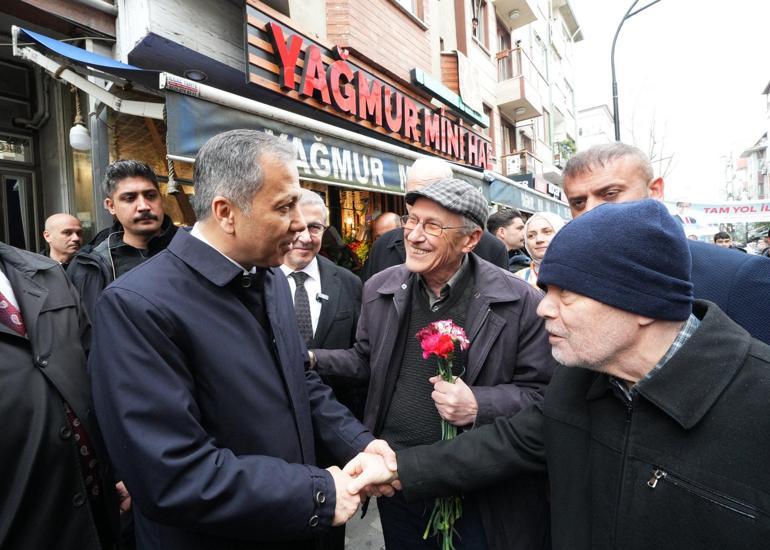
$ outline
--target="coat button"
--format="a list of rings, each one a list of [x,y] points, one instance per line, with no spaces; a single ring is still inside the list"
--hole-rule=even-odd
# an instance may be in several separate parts
[[[321,491],[317,491],[315,495],[315,501],[319,504],[323,504],[326,502],[326,498],[325,493]]]
[[[48,359],[43,356],[37,356],[36,360],[36,364],[40,367],[46,367],[48,364]]]
[[[407,283],[406,285],[405,283],[401,285],[401,288],[405,290],[406,288],[407,290]]]
[[[72,431],[69,426],[66,426],[66,425],[61,427],[59,431],[59,435],[61,439],[65,440],[69,439],[72,435]]]
[[[82,493],[78,492],[73,496],[72,501],[74,507],[81,507],[85,503],[86,499],[84,495]]]
[[[316,527],[317,526],[319,522],[319,518],[317,515],[313,515],[309,520],[308,524],[312,527]]]

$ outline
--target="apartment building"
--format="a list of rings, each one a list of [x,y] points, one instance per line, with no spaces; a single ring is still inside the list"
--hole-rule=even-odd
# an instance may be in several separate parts
[[[560,168],[574,149],[576,133],[571,47],[582,35],[568,0],[250,0],[114,0],[12,0],[0,9],[1,28],[16,45],[10,63],[24,71],[28,104],[15,118],[33,118],[41,100],[34,97],[36,73],[43,89],[48,86],[52,117],[38,122],[40,129],[20,129],[14,119],[0,123],[0,131],[29,138],[30,194],[36,201],[24,223],[7,215],[14,208],[3,203],[5,239],[20,224],[30,237],[15,244],[34,249],[44,216],[56,211],[71,211],[96,230],[107,225],[97,184],[106,165],[117,158],[138,158],[151,164],[161,178],[166,211],[180,225],[195,221],[189,203],[194,155],[204,140],[215,133],[238,126],[265,130],[292,141],[297,148],[302,185],[324,197],[341,242],[366,241],[368,224],[380,211],[403,211],[403,187],[408,165],[419,155],[436,155],[454,163],[456,174],[477,186],[493,203],[515,206],[525,211],[549,210],[569,216],[560,192]],[[77,119],[83,122],[77,130],[81,149],[72,148],[68,133]],[[86,35],[73,51],[57,40]],[[16,205],[30,204],[20,196]]]

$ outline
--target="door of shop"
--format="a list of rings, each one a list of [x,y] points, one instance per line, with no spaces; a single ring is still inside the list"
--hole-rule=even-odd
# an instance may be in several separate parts
[[[0,164],[0,240],[15,247],[34,251],[39,250],[37,230],[38,225],[36,217],[37,205],[37,199],[35,191],[35,176],[33,171],[15,168],[9,169]]]

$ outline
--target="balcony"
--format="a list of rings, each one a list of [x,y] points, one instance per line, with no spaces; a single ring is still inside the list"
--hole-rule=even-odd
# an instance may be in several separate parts
[[[533,2],[529,0],[495,0],[494,4],[498,17],[512,30],[522,27],[537,20],[537,13]]]
[[[532,62],[520,48],[510,49],[497,53],[498,71],[498,80],[496,91],[496,102],[503,115],[516,122],[543,115],[543,99],[548,93],[548,84]]]
[[[530,174],[534,175],[542,173],[542,163],[540,159],[535,156],[530,152],[526,150],[521,150],[501,157],[501,167],[504,175],[510,177],[522,174]]]

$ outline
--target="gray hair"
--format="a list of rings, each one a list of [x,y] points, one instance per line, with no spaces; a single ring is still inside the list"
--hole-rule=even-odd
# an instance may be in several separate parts
[[[604,167],[608,164],[622,158],[630,158],[635,161],[641,174],[647,182],[654,180],[654,173],[651,162],[646,154],[637,147],[619,142],[599,144],[578,153],[567,162],[562,174],[564,179],[578,177],[590,172],[597,167]]]
[[[250,213],[252,201],[262,185],[264,176],[262,164],[266,156],[288,163],[296,159],[296,151],[292,144],[269,134],[252,130],[240,129],[218,134],[207,141],[199,151],[196,157],[194,172],[194,185],[195,193],[191,202],[198,220],[205,220],[211,213],[211,203],[216,196],[222,196],[230,200],[246,215]]]
[[[323,212],[323,224],[328,226],[328,212],[323,199],[319,194],[311,190],[306,189],[302,189],[299,195],[298,206],[308,205],[321,207]]]

